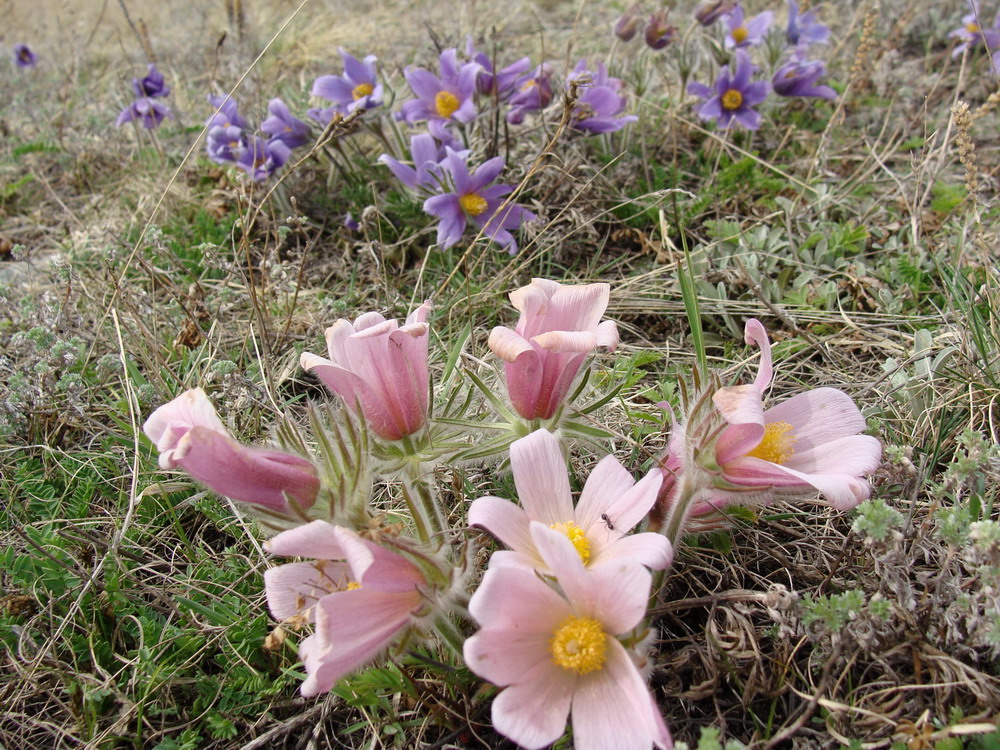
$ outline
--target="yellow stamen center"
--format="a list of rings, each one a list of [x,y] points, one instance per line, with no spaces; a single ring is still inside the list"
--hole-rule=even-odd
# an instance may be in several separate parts
[[[351,581],[346,585],[346,590],[348,591],[361,589],[362,588],[361,584],[355,581]]]
[[[551,528],[564,534],[569,538],[580,557],[584,565],[588,564],[591,554],[590,547],[590,543],[584,532],[578,525],[571,521],[549,525]]]
[[[748,29],[744,26],[740,26],[730,32],[735,44],[740,44],[744,42],[749,35]]]
[[[359,84],[352,89],[352,96],[355,101],[372,94],[374,88],[372,84],[366,82]]]
[[[521,87],[521,91],[527,91],[536,86],[538,82],[534,79],[529,79],[523,83]]]
[[[977,23],[973,22],[969,22],[965,27],[968,32],[973,34],[981,32],[981,27]]]
[[[797,440],[796,436],[791,433],[792,427],[789,423],[782,421],[765,425],[765,433],[759,445],[746,455],[780,465],[785,463],[794,453],[794,445]]]
[[[738,89],[728,89],[721,97],[721,102],[724,109],[731,110],[736,110],[740,108],[743,102],[743,95]]]
[[[560,625],[550,640],[550,645],[553,661],[556,665],[581,675],[600,669],[604,666],[606,660],[607,642],[608,637],[601,624],[595,619],[578,617],[570,615]]]
[[[478,216],[484,212],[488,206],[487,201],[476,193],[470,193],[460,197],[459,202],[464,211],[471,216]]]
[[[456,96],[447,91],[439,91],[435,98],[435,108],[439,116],[445,118],[451,117],[452,114],[459,109],[459,102]]]

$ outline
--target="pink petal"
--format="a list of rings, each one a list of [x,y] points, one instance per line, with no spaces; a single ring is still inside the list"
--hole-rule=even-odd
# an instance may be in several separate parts
[[[551,636],[556,626],[571,613],[570,607],[562,597],[540,579],[533,569],[502,566],[488,569],[469,603],[469,612],[478,624],[485,629],[509,629],[515,638],[535,633],[547,633]]]
[[[406,318],[406,325],[410,325],[416,323],[425,323],[430,311],[434,308],[430,299],[426,300]]]
[[[611,544],[601,548],[597,554],[593,554],[593,544],[592,546],[591,571],[609,561],[621,561],[644,566],[654,570],[660,570],[669,567],[673,558],[673,552],[670,542],[659,533],[645,532],[624,536]]]
[[[197,388],[184,392],[168,403],[161,406],[152,413],[143,425],[143,430],[161,453],[160,462],[161,468],[169,469],[174,467],[172,452],[183,435],[192,427],[199,426],[227,435],[227,431],[203,389]]]
[[[876,472],[881,462],[881,442],[876,438],[865,435],[851,435],[834,440],[830,440],[807,451],[799,451],[797,442],[794,454],[784,463],[786,467],[806,473],[838,473],[862,476]]]
[[[272,554],[282,556],[297,556],[328,560],[344,560],[344,553],[334,526],[322,520],[316,521],[287,530],[264,542],[265,549]]]
[[[546,319],[547,330],[576,331],[593,331],[598,325],[607,308],[610,297],[610,285],[605,283],[583,285],[562,285],[552,296],[549,310]]]
[[[605,320],[598,325],[595,332],[595,345],[601,347],[605,347],[610,351],[615,351],[619,342],[619,334],[616,323],[610,320]]]
[[[519,682],[540,663],[551,662],[552,656],[550,642],[556,625],[551,629],[522,633],[505,628],[483,629],[464,641],[463,655],[467,665],[477,675],[500,687]]]
[[[830,473],[804,473],[779,464],[775,464],[754,458],[742,458],[726,466],[725,478],[735,484],[753,487],[772,486],[772,493],[785,495],[790,494],[809,494],[801,492],[804,488],[811,487],[819,491],[830,505],[839,509],[850,509],[869,497],[871,489],[868,482],[850,474]]]
[[[655,501],[663,478],[662,472],[658,470],[653,470],[627,490],[612,496],[612,501],[606,510],[606,514],[616,530],[623,532],[627,531],[637,525],[648,513]]]
[[[353,579],[350,569],[345,563],[323,561],[320,565],[315,562],[299,562],[285,564],[270,568],[264,572],[265,590],[269,609],[276,620],[282,621],[305,613],[310,621],[314,619],[312,609],[319,599],[337,590],[344,590]]]
[[[590,331],[550,331],[552,332],[541,333],[532,338],[533,342],[545,350],[557,353],[590,353],[596,346],[596,336]]]
[[[866,421],[852,399],[842,391],[831,388],[818,388],[798,394],[768,409],[764,414],[765,423],[786,422],[792,426],[792,434],[796,437],[795,452],[805,451],[834,439],[849,435],[854,435],[866,429]]]
[[[469,508],[468,519],[469,526],[482,526],[509,548],[534,555],[534,545],[528,529],[529,520],[524,510],[507,500],[491,496],[484,496],[475,500]]]
[[[388,332],[397,328],[398,324],[395,320],[387,320],[384,316],[377,312],[367,312],[357,318],[353,325],[355,333],[367,332],[377,336],[387,334]]]
[[[530,528],[533,540],[541,558],[547,567],[556,578],[575,613],[594,617],[595,603],[601,594],[594,587],[581,558],[575,547],[565,534],[550,528],[534,520]]]
[[[553,353],[545,354],[543,361],[542,381],[539,390],[539,396],[533,417],[545,419],[552,417],[556,410],[564,401],[581,366],[587,355],[586,353]]]
[[[309,461],[286,453],[243,446],[224,433],[202,426],[196,426],[184,434],[173,453],[173,462],[191,476],[215,491],[232,499],[260,505],[282,513],[289,510],[286,494],[294,499],[303,508],[309,508],[315,501],[319,486],[316,469]]]
[[[564,733],[572,699],[576,678],[573,672],[557,667],[550,661],[543,661],[522,676],[522,680],[502,691],[494,700],[492,706],[492,721],[496,730],[527,750],[539,750],[559,739]]]
[[[579,570],[570,572],[553,569],[565,591],[576,614],[596,619],[601,622],[607,632],[613,635],[618,635],[634,628],[645,617],[652,577],[651,573],[642,565],[620,558],[603,562],[581,575]],[[582,583],[582,591],[571,593],[565,584],[572,579],[574,589],[578,582]],[[639,536],[660,536],[650,533]]]
[[[601,514],[608,514],[608,510],[615,501],[635,486],[635,480],[613,455],[609,455],[599,462],[587,479],[576,507],[576,523],[590,535],[590,530],[598,526],[607,527],[601,518]],[[623,526],[619,529],[618,524],[613,521],[614,528],[623,532],[628,530],[631,526]]]
[[[533,349],[523,353],[513,362],[505,363],[505,373],[509,398],[517,413],[529,420],[535,418],[539,411],[539,402],[541,395],[543,372],[543,364],[539,353]]]
[[[666,749],[673,745],[661,717],[658,722],[653,712],[657,710],[646,686],[634,664],[618,640],[608,638],[608,658],[603,669],[580,677],[573,699],[572,716],[574,747],[578,750],[604,750],[609,747],[645,749],[654,743]]]
[[[759,392],[764,393],[771,383],[773,376],[773,370],[771,346],[766,331],[758,319],[751,318],[745,322],[745,343],[750,344],[756,344],[761,350],[761,359],[759,371],[754,383]]]
[[[355,333],[355,328],[348,320],[340,319],[325,330],[325,339],[327,344],[330,361],[342,367],[346,367],[348,362],[345,346],[347,339]]]
[[[498,357],[506,362],[515,362],[520,355],[535,351],[529,342],[510,328],[498,326],[491,331],[488,342],[489,349]]]
[[[546,430],[536,430],[527,436],[516,441],[510,446],[510,460],[519,500],[529,519],[540,521],[547,525],[571,521],[574,515],[566,464],[558,438]]]

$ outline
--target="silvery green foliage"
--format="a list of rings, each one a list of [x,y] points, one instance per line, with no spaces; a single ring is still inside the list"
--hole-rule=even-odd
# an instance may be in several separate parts
[[[883,371],[887,373],[891,387],[888,392],[892,398],[904,406],[910,417],[918,420],[935,401],[939,389],[935,387],[935,381],[943,376],[948,362],[958,350],[956,346],[944,345],[940,342],[935,343],[932,332],[926,329],[920,329],[915,332],[911,355],[903,362],[891,357],[886,359],[882,366]]]
[[[887,543],[892,535],[901,538],[899,530],[903,525],[904,521],[902,514],[897,510],[889,506],[879,498],[866,501],[857,508],[858,514],[852,526],[854,532],[866,538],[866,544],[873,542],[881,544]]]

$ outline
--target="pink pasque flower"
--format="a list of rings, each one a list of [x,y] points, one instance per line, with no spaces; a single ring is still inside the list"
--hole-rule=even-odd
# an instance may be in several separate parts
[[[592,569],[622,559],[656,569],[666,568],[672,560],[671,544],[665,537],[656,533],[626,534],[645,517],[655,501],[661,480],[659,471],[653,470],[637,483],[614,456],[607,456],[596,466],[585,484],[578,504],[574,509],[565,461],[558,438],[548,430],[537,430],[510,445],[510,461],[521,507],[499,497],[487,496],[476,499],[469,510],[469,524],[485,527],[512,550],[494,553],[490,565],[519,565],[546,571],[545,564],[529,530],[532,522],[539,522],[565,535],[573,544],[584,564]]]
[[[600,345],[614,351],[620,338],[614,321],[600,320],[608,305],[610,286],[604,283],[573,286],[563,285],[554,281],[535,278],[530,284],[510,293],[511,303],[522,314],[515,328],[495,327],[489,337],[489,348],[504,361],[509,397],[517,413],[529,420],[551,418],[562,404],[586,356]]]
[[[315,466],[306,459],[278,451],[244,446],[231,437],[202,389],[190,389],[153,412],[143,426],[144,433],[155,443],[160,453],[159,464],[162,469],[179,468],[214,491],[236,500],[265,507],[276,512],[289,512],[289,497],[302,509],[310,508],[315,501],[320,484]]]
[[[531,569],[518,566],[490,567],[470,601],[469,612],[482,628],[465,642],[464,657],[473,673],[505,689],[492,702],[492,719],[495,729],[528,750],[545,747],[563,736],[568,715],[572,713],[574,747],[578,750],[602,750],[606,748],[672,748],[671,736],[630,652],[615,638],[637,627],[645,615],[651,576],[647,570],[622,558],[588,571],[568,538],[536,521],[529,529],[534,544],[562,591],[557,591]]]
[[[429,327],[426,321],[431,305],[426,301],[407,318],[402,328],[395,320],[387,320],[377,312],[365,313],[352,323],[343,318],[326,330],[329,359],[309,353],[301,354],[301,367],[313,371],[330,390],[343,399],[349,408],[359,408],[371,430],[384,440],[398,440],[419,431],[425,424],[429,397],[429,378],[427,365]]]
[[[387,649],[407,627],[426,615],[425,578],[415,565],[396,552],[362,538],[349,529],[318,520],[281,533],[265,543],[266,550],[277,555],[317,558],[310,562],[287,563],[265,571],[265,588],[269,609],[277,621],[315,622],[315,633],[302,641],[299,653],[308,676],[301,686],[301,695],[308,697],[329,691],[339,679],[363,666]]]
[[[858,434],[866,428],[865,418],[848,395],[834,388],[818,388],[798,394],[766,410],[763,406],[763,397],[773,378],[771,347],[764,326],[757,319],[749,319],[745,327],[745,341],[760,346],[762,353],[760,369],[753,384],[723,388],[714,393],[713,402],[727,423],[717,439],[715,452],[724,480],[740,487],[760,489],[774,495],[802,495],[817,489],[829,504],[839,509],[852,509],[870,496],[871,488],[864,476],[876,471],[881,459],[881,444],[875,437]],[[745,502],[738,492],[729,497],[721,495],[731,502]]]

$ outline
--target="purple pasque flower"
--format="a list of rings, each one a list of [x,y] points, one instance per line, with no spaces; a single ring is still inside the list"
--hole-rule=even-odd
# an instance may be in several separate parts
[[[482,69],[480,63],[472,62],[459,65],[456,50],[450,47],[440,54],[440,77],[426,70],[408,66],[404,71],[404,76],[417,98],[403,103],[399,117],[411,125],[423,121],[446,120],[467,124],[476,118],[477,113],[473,97],[476,91],[477,79]]]
[[[619,18],[616,22],[613,28],[614,33],[621,41],[628,42],[634,38],[642,24],[641,12],[641,8],[639,4],[635,3],[626,10]]]
[[[439,164],[446,154],[443,146],[439,146],[434,137],[427,132],[410,137],[412,166],[403,163],[388,154],[381,155],[377,161],[386,165],[394,175],[408,188],[418,193],[437,193],[445,182]],[[468,152],[459,152],[460,157],[464,158]]]
[[[551,80],[553,69],[548,63],[542,63],[529,74],[518,79],[515,86],[515,92],[508,101],[511,109],[506,116],[507,122],[511,124],[521,124],[524,120],[526,112],[544,109],[551,102],[553,95]]]
[[[596,72],[588,70],[586,60],[580,60],[566,81],[577,84],[579,92],[573,115],[572,127],[578,130],[590,132],[594,134],[612,132],[619,130],[629,123],[638,120],[636,116],[618,116],[626,107],[626,97],[619,93],[623,85],[620,79],[608,76],[606,66],[599,61],[596,65]]]
[[[504,102],[517,91],[518,79],[524,75],[531,67],[530,58],[524,57],[496,72],[494,68],[494,61],[484,52],[475,50],[471,36],[467,40],[466,54],[471,61],[481,66],[476,85],[479,93],[491,97],[496,97],[498,101]]]
[[[831,87],[824,85],[817,85],[817,81],[825,75],[825,63],[819,60],[811,61],[802,60],[794,56],[777,70],[772,78],[771,84],[775,94],[785,97],[814,97],[830,99],[836,98],[837,94]]]
[[[458,242],[470,221],[488,237],[506,249],[512,255],[518,251],[517,243],[510,230],[518,229],[522,223],[536,218],[533,213],[514,203],[504,205],[504,197],[512,191],[512,186],[503,184],[490,185],[504,167],[504,157],[496,157],[485,162],[471,175],[463,157],[449,148],[441,164],[450,178],[453,191],[430,197],[424,203],[424,211],[439,218],[437,241],[444,250]]]
[[[165,83],[164,77],[158,70],[155,63],[148,63],[148,74],[141,79],[135,78],[132,79],[132,87],[137,98],[148,97],[152,98],[161,97],[167,97],[170,93],[170,89]]]
[[[678,28],[667,22],[667,10],[661,10],[652,14],[647,25],[644,36],[645,42],[650,49],[657,50],[662,49],[669,45],[675,38],[678,32]]]
[[[159,126],[165,118],[173,118],[174,116],[169,106],[162,102],[150,97],[140,97],[134,101],[121,112],[115,122],[116,127],[120,127],[127,122],[135,120],[141,121],[144,128],[151,130]]]
[[[246,140],[242,130],[235,125],[225,126],[219,125],[209,129],[206,142],[207,153],[210,159],[220,164],[235,162],[242,154],[246,146]]]
[[[284,141],[273,137],[265,141],[259,136],[255,135],[244,139],[242,147],[235,160],[237,166],[247,172],[255,182],[265,180],[288,161],[291,150]]]
[[[799,7],[796,0],[788,0],[789,12],[786,33],[786,38],[789,44],[794,46],[799,44],[826,43],[830,34],[829,27],[816,21],[816,10],[811,10],[799,16]]]
[[[291,114],[288,108],[280,98],[273,98],[269,103],[268,108],[271,115],[261,123],[260,129],[265,134],[282,141],[291,149],[299,147],[307,143],[311,136],[309,125],[295,117]]]
[[[728,128],[734,119],[747,129],[756,130],[760,124],[760,114],[752,108],[765,100],[770,90],[770,84],[765,81],[749,81],[755,68],[750,61],[749,55],[743,49],[737,49],[736,54],[735,70],[730,74],[729,66],[722,67],[713,89],[696,82],[688,83],[687,92],[707,100],[698,111],[699,117],[704,120],[715,119],[721,128]]]
[[[13,59],[18,68],[26,68],[33,67],[37,62],[37,56],[26,44],[20,43],[13,46]]]
[[[213,108],[214,112],[206,122],[206,126],[210,129],[214,127],[235,127],[243,130],[250,126],[247,121],[239,114],[236,100],[228,96],[218,96],[209,94],[207,100]]]
[[[697,21],[703,26],[709,26],[716,22],[719,18],[731,12],[736,5],[736,0],[709,0],[697,7],[694,14]]]
[[[358,109],[370,110],[382,105],[383,88],[377,79],[375,63],[377,59],[374,55],[368,55],[361,62],[341,48],[339,52],[344,63],[344,76],[326,75],[315,79],[311,94],[332,102],[334,106],[324,109],[310,109],[306,114],[325,125],[329,123],[334,112],[345,116]]]
[[[744,12],[741,6],[737,4],[727,20],[729,30],[725,38],[725,45],[727,49],[755,46],[761,42],[771,24],[773,17],[773,11],[765,11],[746,22]]]
[[[948,33],[948,38],[956,38],[963,41],[952,51],[952,57],[958,57],[968,49],[970,50],[981,44],[992,50],[1000,46],[1000,13],[996,16],[992,27],[984,28],[980,21],[980,15],[978,7],[975,2],[970,2],[971,12],[962,18],[962,26]]]

